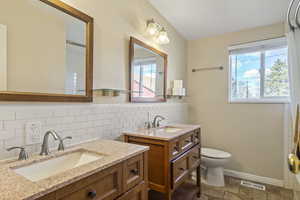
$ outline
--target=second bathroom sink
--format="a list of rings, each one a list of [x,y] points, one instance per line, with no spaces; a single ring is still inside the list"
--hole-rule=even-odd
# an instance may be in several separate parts
[[[162,131],[169,133],[172,133],[177,132],[183,130],[180,128],[169,126],[165,126],[167,127],[162,127],[157,130]]]

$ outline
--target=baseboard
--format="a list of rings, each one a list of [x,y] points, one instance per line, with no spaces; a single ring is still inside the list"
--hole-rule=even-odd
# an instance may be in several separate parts
[[[274,179],[272,178],[259,176],[247,173],[241,172],[236,171],[232,170],[225,169],[224,172],[225,175],[241,179],[245,179],[251,181],[257,182],[265,184],[274,185],[274,186],[283,187],[284,185],[283,180]]]

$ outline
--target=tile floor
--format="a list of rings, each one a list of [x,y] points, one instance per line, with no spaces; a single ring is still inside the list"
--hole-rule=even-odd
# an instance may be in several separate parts
[[[240,180],[235,178],[229,177],[225,178],[226,182],[226,186],[221,188],[219,187],[213,187],[203,184],[202,185],[202,191],[203,197],[199,200],[293,200],[293,191],[278,187],[266,185],[266,191],[262,191],[249,188],[240,185]]]

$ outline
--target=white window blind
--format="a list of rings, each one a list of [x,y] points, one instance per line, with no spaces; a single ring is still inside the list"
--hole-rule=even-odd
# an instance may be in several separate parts
[[[237,54],[251,53],[252,52],[265,51],[278,48],[286,47],[287,45],[287,43],[286,38],[277,38],[273,39],[265,40],[260,41],[243,44],[235,45],[231,46],[228,48],[229,52],[230,55]]]

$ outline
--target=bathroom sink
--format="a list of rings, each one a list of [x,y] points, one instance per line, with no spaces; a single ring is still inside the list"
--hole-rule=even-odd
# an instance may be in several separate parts
[[[14,170],[16,173],[34,182],[44,179],[48,178],[59,173],[84,165],[103,158],[105,155],[87,151],[85,150],[77,150],[77,151],[47,160],[31,164],[31,165],[26,166],[15,169]]]
[[[167,127],[162,127],[157,130],[165,132],[169,133],[172,133],[177,132],[183,130],[182,128],[173,127],[169,126],[165,126]]]

